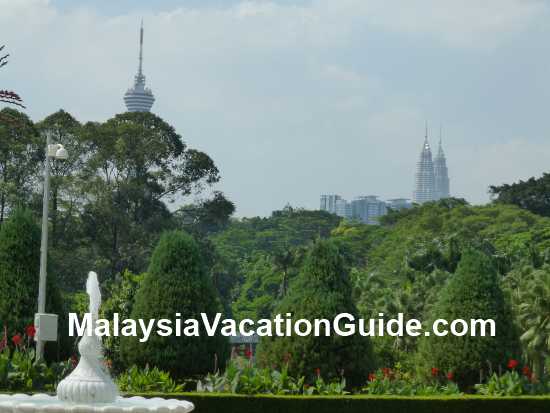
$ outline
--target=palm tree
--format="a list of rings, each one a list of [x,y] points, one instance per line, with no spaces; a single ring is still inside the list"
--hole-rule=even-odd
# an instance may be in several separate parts
[[[288,290],[289,280],[289,271],[293,264],[295,259],[294,254],[290,247],[287,245],[285,245],[282,250],[279,250],[274,253],[273,259],[275,266],[278,270],[282,272],[282,277],[279,295],[281,299],[285,296]]]
[[[526,346],[528,357],[533,361],[533,372],[540,380],[544,375],[544,362],[550,348],[550,266],[546,265],[538,270],[533,270],[529,282],[525,283],[524,288],[520,296],[521,301],[518,307],[519,313],[519,321],[524,332],[520,338]]]
[[[19,95],[12,91],[6,90],[0,90],[0,102],[12,104],[20,107],[25,108]],[[9,53],[2,56],[0,54],[0,68],[6,65],[8,62]],[[2,45],[0,48],[0,52],[6,47]]]

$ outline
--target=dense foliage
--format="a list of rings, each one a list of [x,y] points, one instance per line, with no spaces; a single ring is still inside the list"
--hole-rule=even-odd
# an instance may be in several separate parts
[[[311,376],[314,369],[318,369],[330,379],[345,376],[351,384],[358,385],[366,380],[368,369],[374,365],[369,339],[358,335],[346,337],[338,335],[332,331],[330,336],[325,336],[325,328],[321,328],[321,334],[317,337],[313,334],[298,337],[293,331],[290,337],[264,337],[259,346],[258,357],[261,363],[267,366],[280,365],[284,362],[288,363],[289,371],[295,375]],[[333,242],[320,240],[312,246],[301,272],[291,286],[289,293],[275,310],[273,314],[282,314],[291,313],[295,320],[304,319],[311,320],[324,318],[330,320],[342,313],[347,313],[357,317],[357,311],[352,299],[352,291],[348,271],[338,248]]]
[[[201,319],[201,313],[205,313],[212,321],[217,312],[221,311],[220,300],[211,280],[207,276],[197,244],[191,236],[181,231],[170,231],[162,236],[152,256],[150,265],[137,292],[131,314],[131,319],[171,319],[178,312],[182,319]],[[196,337],[179,337],[174,334],[164,337],[153,334],[147,342],[140,342],[140,337],[122,337],[120,350],[123,359],[129,365],[135,364],[142,367],[152,365],[172,373],[177,379],[203,373],[216,369],[218,365],[224,365],[228,350],[227,339],[219,335],[212,337],[208,336],[202,324],[198,328]]]
[[[544,216],[550,216],[550,201],[548,194],[550,191],[550,173],[545,173],[539,178],[532,177],[526,181],[521,181],[511,184],[504,184],[500,186],[490,186],[490,193],[496,198],[496,202],[506,204],[513,204],[537,214]]]
[[[225,230],[210,236],[217,255],[214,275],[219,282],[219,289],[226,304],[231,310],[232,315],[238,320],[249,317],[258,319],[270,314],[279,301],[287,294],[291,281],[298,274],[306,252],[305,250],[316,238],[327,238],[340,222],[341,218],[323,211],[308,211],[287,206],[283,210],[275,211],[269,218],[246,218],[231,221]]]
[[[458,383],[468,392],[478,383],[478,391],[494,394],[544,393],[550,350],[550,214],[547,194],[549,175],[491,188],[496,202],[475,207],[460,199],[446,199],[387,214],[376,226],[347,221],[329,213],[285,207],[266,217],[232,219],[236,206],[216,190],[206,197],[203,190],[219,181],[220,173],[208,155],[190,148],[170,125],[152,113],[124,113],[104,122],[83,124],[62,109],[35,124],[21,112],[7,108],[0,112],[0,313],[0,328],[6,327],[6,337],[16,336],[31,322],[36,308],[39,243],[38,217],[41,209],[41,180],[46,132],[67,148],[70,157],[64,162],[49,160],[51,171],[48,308],[61,315],[60,332],[66,331],[66,307],[81,314],[87,308],[87,297],[82,293],[87,269],[99,271],[105,298],[101,316],[111,319],[115,311],[122,317],[197,317],[198,313],[222,311],[236,320],[270,318],[276,313],[292,312],[294,318],[330,318],[343,310],[364,318],[395,317],[428,321],[436,317],[482,318],[497,317],[497,336],[494,341],[469,338],[378,337],[368,340],[329,338],[261,339],[259,358],[238,370],[225,369],[226,340],[170,338],[152,337],[149,343],[123,342],[112,336],[105,340],[107,360],[129,389],[155,389],[151,382],[164,380],[170,371],[176,380],[210,372],[209,378],[226,389],[236,383],[250,394],[258,383],[276,382],[286,370],[290,389],[302,376],[312,390],[323,376],[334,392],[347,381],[346,391],[362,389],[375,394],[422,394],[455,392]],[[63,360],[75,351],[71,341],[61,334],[61,345],[49,355]],[[507,358],[515,358],[524,370],[502,372]],[[177,209],[168,206],[173,200],[186,202]],[[500,332],[509,332],[504,343]]]
[[[40,230],[30,211],[20,209],[13,212],[0,228],[0,289],[2,296],[0,303],[0,322],[2,326],[6,326],[9,334],[21,333],[27,325],[32,324],[37,307],[38,281],[40,248]],[[66,318],[60,295],[55,282],[55,275],[51,273],[47,280],[47,294],[46,310],[61,314],[62,321]],[[61,324],[66,327],[66,322]]]
[[[461,324],[456,328],[459,333],[473,328],[469,320],[494,320],[496,336],[490,336],[490,327],[486,326],[485,332],[477,331],[476,337],[470,335],[458,336],[450,333],[443,337],[438,337],[433,334],[423,339],[419,350],[425,365],[452,373],[462,385],[471,385],[478,382],[480,371],[504,366],[509,359],[519,351],[516,333],[510,309],[505,301],[493,263],[484,253],[469,248],[463,254],[456,271],[441,292],[431,314],[431,321],[440,318],[446,320],[465,320],[466,325]]]

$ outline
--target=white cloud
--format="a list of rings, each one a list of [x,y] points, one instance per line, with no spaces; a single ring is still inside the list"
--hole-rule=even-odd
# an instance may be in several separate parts
[[[184,8],[139,13],[133,9],[122,15],[106,16],[90,7],[62,11],[46,0],[0,0],[0,23],[11,62],[0,73],[0,88],[13,88],[25,98],[30,116],[37,120],[62,107],[83,120],[103,120],[123,110],[122,94],[130,84],[136,69],[138,23],[143,14],[145,22],[145,75],[157,99],[153,110],[175,126],[190,145],[207,151],[216,160],[224,179],[221,187],[236,201],[241,215],[264,214],[289,202],[315,208],[320,192],[340,190],[345,196],[372,192],[386,197],[411,196],[414,166],[423,134],[424,120],[453,119],[444,125],[454,132],[448,147],[453,189],[476,202],[484,199],[487,185],[534,173],[544,167],[541,144],[529,141],[524,152],[517,148],[490,146],[513,140],[513,135],[480,137],[473,156],[467,143],[479,139],[470,133],[478,125],[471,125],[472,109],[451,100],[465,99],[464,84],[482,84],[486,72],[477,70],[479,51],[488,51],[484,58],[506,61],[510,39],[518,39],[547,18],[548,11],[545,2],[524,0],[447,1],[435,0],[314,0],[296,5],[271,1],[248,1],[225,7]],[[445,97],[437,88],[436,77],[448,65],[463,65],[467,68],[445,84]],[[449,61],[406,61],[411,50],[435,58],[441,51]],[[470,103],[486,97],[487,91],[469,88],[467,99]],[[528,162],[529,149],[537,153],[537,162]],[[496,107],[503,104],[497,95],[489,102]],[[532,90],[545,93],[542,85]],[[488,120],[484,130],[492,130]]]

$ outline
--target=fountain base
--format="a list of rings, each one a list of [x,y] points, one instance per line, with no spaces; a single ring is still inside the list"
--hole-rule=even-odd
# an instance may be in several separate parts
[[[126,398],[118,396],[113,402],[107,403],[74,403],[61,400],[56,396],[41,394],[28,395],[24,394],[15,394],[13,395],[0,395],[0,413],[157,413],[186,413],[191,412],[194,408],[193,403],[183,400],[156,398],[147,399],[142,397],[132,397]]]

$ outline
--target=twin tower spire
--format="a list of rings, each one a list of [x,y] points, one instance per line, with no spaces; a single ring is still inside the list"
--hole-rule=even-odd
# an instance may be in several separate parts
[[[421,204],[425,202],[433,201],[450,197],[450,187],[445,155],[442,146],[442,134],[440,128],[440,134],[438,152],[433,160],[430,146],[428,140],[428,128],[426,122],[425,139],[419,160],[417,163],[415,177],[415,188],[413,192],[413,202]]]
[[[133,86],[127,90],[124,96],[124,101],[128,111],[131,112],[149,112],[155,100],[154,96],[149,88],[145,87],[145,77],[142,70],[143,60],[143,36],[144,32],[143,27],[143,20],[140,27],[139,58],[138,71],[135,77]]]

